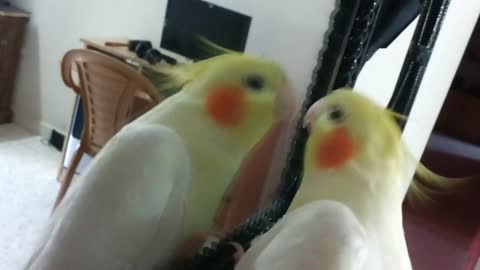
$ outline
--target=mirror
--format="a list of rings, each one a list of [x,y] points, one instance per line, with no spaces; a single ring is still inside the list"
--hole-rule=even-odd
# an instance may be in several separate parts
[[[81,48],[118,62],[141,73],[158,59],[169,64],[190,62],[203,58],[190,46],[188,32],[199,32],[221,46],[274,60],[284,68],[294,90],[292,100],[294,113],[301,114],[312,98],[311,93],[325,92],[333,87],[333,79],[338,73],[358,4],[340,0],[310,1],[304,5],[287,1],[268,1],[259,5],[258,1],[231,1],[223,0],[201,1],[150,1],[124,1],[120,3],[91,1],[66,3],[54,2],[35,4],[30,1],[19,1],[14,4],[30,12],[30,19],[25,29],[25,50],[19,64],[14,106],[14,117],[19,124],[42,135],[43,141],[55,146],[57,155],[45,155],[56,164],[50,171],[59,171],[48,176],[50,186],[39,189],[44,196],[30,204],[37,206],[35,211],[49,215],[57,189],[52,190],[51,186],[57,187],[60,181],[64,187],[56,202],[60,205],[64,194],[69,195],[65,178],[74,186],[81,181],[96,155],[121,128],[162,102],[168,95],[158,98],[152,95],[135,94],[128,110],[118,110],[126,120],[119,124],[108,118],[91,122],[90,99],[82,96],[77,86],[65,85],[65,78],[72,75],[82,81],[80,74],[88,72],[78,62],[64,68],[66,77],[62,77],[62,69],[59,65],[69,51]],[[226,231],[234,227],[278,196],[277,191],[286,167],[300,167],[298,163],[285,167],[293,136],[297,131],[297,118],[292,114],[293,119],[274,125],[243,162],[225,196],[230,201],[218,209],[217,225]],[[108,130],[93,140],[95,151],[81,151],[82,137],[90,131],[84,127],[88,124],[101,126],[91,130]],[[87,70],[92,73],[82,79],[95,78],[110,86],[122,82],[103,68]],[[112,90],[99,103],[111,104],[118,96]],[[91,89],[106,90],[91,84]],[[205,19],[209,17],[216,17],[215,21]],[[244,194],[248,194],[248,199],[242,199]],[[98,124],[105,120],[107,125]]]

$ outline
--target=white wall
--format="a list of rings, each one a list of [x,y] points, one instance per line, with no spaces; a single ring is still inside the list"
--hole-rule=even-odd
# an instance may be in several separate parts
[[[358,77],[355,87],[360,92],[366,95],[378,103],[386,107],[393,93],[396,82],[401,69],[417,23],[417,18],[385,49],[379,49],[365,65]]]
[[[480,12],[480,0],[452,0],[449,7],[435,47],[425,74],[403,135],[406,142],[416,158],[420,158],[428,141],[430,135],[466,47]],[[379,51],[366,65],[359,77],[356,88],[384,105],[388,103],[394,87],[415,26],[416,20],[387,49]]]
[[[297,92],[299,99],[303,99],[305,92],[311,80],[313,69],[316,65],[318,52],[323,47],[325,34],[329,26],[330,16],[336,5],[337,0],[305,0],[300,5],[297,1],[283,0],[209,0],[207,1],[253,17],[246,48],[246,52],[271,58],[283,64]]]
[[[67,1],[59,0],[14,0],[13,4],[33,13],[27,33],[16,85],[13,108],[16,122],[34,131],[39,132],[41,124],[54,128],[62,132],[66,131],[73,106],[74,96],[72,91],[63,84],[60,74],[60,61],[65,52],[70,49],[83,47],[79,40],[82,37],[128,37],[152,40],[158,46],[163,25],[166,0],[145,0],[141,1],[129,0],[71,0]]]
[[[159,44],[164,17],[166,0],[105,0],[101,1],[89,0],[73,0],[69,1],[53,0],[16,0],[12,3],[33,13],[29,24],[15,92],[13,109],[15,113],[15,121],[31,130],[39,132],[42,127],[54,128],[61,132],[66,132],[74,98],[72,91],[65,86],[61,80],[59,63],[65,52],[72,48],[83,47],[79,40],[82,37],[129,37],[153,40],[154,44]],[[246,52],[273,58],[285,65],[301,99],[310,80],[313,68],[316,63],[316,56],[323,43],[324,34],[327,29],[330,13],[336,0],[320,1],[312,0],[300,5],[288,0],[280,4],[277,0],[263,1],[261,6],[256,0],[231,1],[227,0],[214,0],[210,2],[253,16]]]

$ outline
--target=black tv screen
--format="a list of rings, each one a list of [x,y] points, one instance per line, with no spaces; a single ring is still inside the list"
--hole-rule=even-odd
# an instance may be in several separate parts
[[[215,43],[225,48],[241,52],[244,51],[251,22],[251,17],[236,12],[204,1],[196,0],[169,0],[167,6],[165,22],[160,47],[181,55],[192,60],[199,60],[207,58],[209,55],[200,47],[196,36],[202,36]]]

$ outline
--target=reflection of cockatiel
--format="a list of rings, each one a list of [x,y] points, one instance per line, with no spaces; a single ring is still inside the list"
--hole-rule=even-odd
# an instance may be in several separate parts
[[[285,270],[303,269],[308,270],[339,270],[412,269],[405,242],[402,220],[402,203],[411,183],[411,174],[417,163],[409,153],[401,139],[401,133],[395,121],[394,114],[374,104],[368,99],[355,92],[342,89],[336,91],[313,105],[306,114],[304,122],[310,133],[305,152],[304,177],[297,193],[285,217],[268,232],[254,241],[251,248],[238,263],[236,270],[264,270],[268,269]],[[448,189],[448,185],[442,183],[443,178],[430,172],[425,167],[421,166],[417,169],[424,178],[422,186],[419,181],[413,183],[410,196],[425,199],[428,193],[422,192],[425,183],[429,184],[431,188],[439,191]]]
[[[40,247],[31,259],[27,268],[40,270],[87,269],[117,270],[122,269],[152,269],[154,264],[165,265],[181,245],[196,234],[203,234],[211,228],[215,212],[225,189],[247,153],[269,129],[282,107],[285,79],[282,69],[271,61],[238,54],[227,54],[190,65],[174,67],[164,70],[167,76],[164,83],[183,88],[180,92],[170,97],[155,108],[121,130],[95,158],[86,173],[74,183],[67,195],[55,212],[43,236]]]

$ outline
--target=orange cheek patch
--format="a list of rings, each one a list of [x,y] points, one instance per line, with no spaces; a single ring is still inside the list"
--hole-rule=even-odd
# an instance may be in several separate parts
[[[230,127],[238,125],[242,120],[244,115],[245,107],[245,94],[243,90],[239,88],[231,87],[223,87],[211,91],[207,98],[206,108],[208,114],[219,126],[224,127]]]
[[[324,140],[316,146],[315,153],[315,162],[317,167],[324,169],[329,169],[338,168],[343,166],[352,159],[355,153],[355,147],[352,139],[347,129],[341,127],[333,130],[325,136]]]

